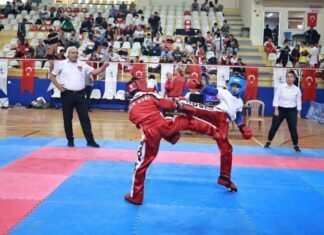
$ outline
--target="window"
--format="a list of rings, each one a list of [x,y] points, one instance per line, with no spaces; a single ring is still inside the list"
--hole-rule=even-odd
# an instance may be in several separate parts
[[[300,29],[300,30],[304,29],[305,25],[304,24],[305,12],[303,11],[289,11],[288,14],[288,29]]]

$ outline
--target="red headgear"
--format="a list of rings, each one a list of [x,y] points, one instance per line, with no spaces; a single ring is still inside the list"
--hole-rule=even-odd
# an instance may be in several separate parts
[[[139,91],[145,92],[149,92],[150,91],[147,87],[147,83],[145,79],[132,78],[126,85],[127,90],[130,94],[134,94]]]
[[[186,85],[190,90],[201,89],[203,88],[203,84],[199,81],[196,79],[188,79]]]

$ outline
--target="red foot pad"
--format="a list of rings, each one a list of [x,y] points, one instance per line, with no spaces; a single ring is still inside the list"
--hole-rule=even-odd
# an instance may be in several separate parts
[[[0,234],[7,234],[13,227],[27,216],[40,202],[40,200],[29,200],[9,199],[0,199]]]
[[[231,178],[221,175],[218,179],[218,184],[222,185],[228,188],[228,191],[233,192],[237,192],[237,188],[235,184],[229,179]]]
[[[130,194],[129,193],[125,195],[125,200],[133,204],[137,205],[141,205],[143,201],[143,193],[144,192],[140,193],[136,196],[132,198]]]

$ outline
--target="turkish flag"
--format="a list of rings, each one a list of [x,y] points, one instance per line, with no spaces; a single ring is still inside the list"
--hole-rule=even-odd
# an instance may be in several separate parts
[[[246,68],[245,75],[246,73],[246,81],[245,98],[245,102],[251,99],[257,99],[258,87],[258,68]]]
[[[27,89],[32,95],[34,91],[34,84],[35,66],[35,60],[23,60],[22,63],[23,72],[22,76],[21,87],[21,93],[24,93]]]
[[[307,26],[310,27],[316,27],[317,25],[317,13],[308,13],[307,16]]]
[[[133,68],[131,69],[131,73],[133,77],[145,79],[146,77],[146,64],[133,64]]]
[[[197,65],[189,65],[189,71],[190,79],[196,79],[200,81],[201,79],[201,66]]]
[[[302,101],[303,103],[309,100],[310,100],[314,101],[316,97],[316,71],[314,70],[308,70],[306,69],[302,71],[302,86],[303,90]]]

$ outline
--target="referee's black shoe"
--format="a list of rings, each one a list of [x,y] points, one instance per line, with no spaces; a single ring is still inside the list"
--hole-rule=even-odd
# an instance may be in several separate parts
[[[74,146],[74,141],[73,140],[69,140],[67,145],[69,146],[67,147],[74,147],[75,145]]]
[[[100,148],[99,144],[98,144],[94,141],[90,141],[92,142],[88,142],[87,145],[89,147]]]
[[[294,148],[295,152],[301,152],[301,150],[298,145],[296,145],[292,148]]]

